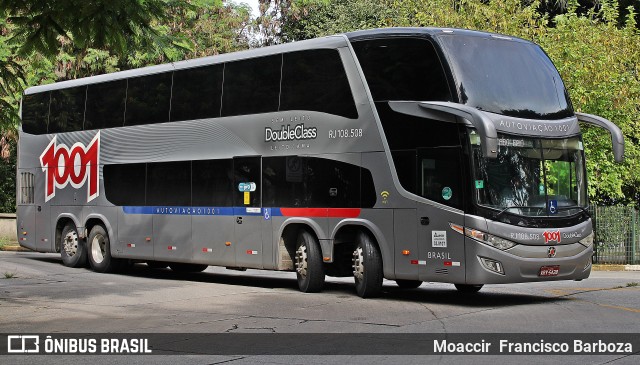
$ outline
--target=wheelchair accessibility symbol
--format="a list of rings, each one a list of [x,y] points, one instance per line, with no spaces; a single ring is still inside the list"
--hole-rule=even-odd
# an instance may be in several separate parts
[[[548,208],[549,214],[554,215],[558,213],[558,204],[557,200],[550,200],[549,203]]]
[[[270,220],[271,218],[271,208],[264,208],[264,219],[266,220]]]

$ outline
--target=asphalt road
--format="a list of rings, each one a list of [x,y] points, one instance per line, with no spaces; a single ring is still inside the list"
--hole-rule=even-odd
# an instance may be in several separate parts
[[[328,278],[324,291],[317,294],[299,293],[294,273],[251,270],[240,272],[212,267],[199,274],[178,274],[167,269],[153,270],[142,264],[137,264],[124,274],[99,274],[86,269],[73,269],[62,266],[59,255],[24,252],[0,252],[0,333],[227,333],[315,333],[608,333],[640,333],[640,272],[593,272],[590,279],[579,282],[552,282],[486,286],[476,295],[460,295],[451,284],[425,283],[418,289],[401,290],[391,281],[385,281],[383,297],[375,299],[361,299],[355,295],[352,279]],[[414,363],[418,364],[433,363],[526,363],[638,364],[640,355],[618,355],[558,356],[346,356],[114,356],[5,356],[1,364],[64,363],[168,363],[208,364],[230,362],[234,365],[254,363]]]

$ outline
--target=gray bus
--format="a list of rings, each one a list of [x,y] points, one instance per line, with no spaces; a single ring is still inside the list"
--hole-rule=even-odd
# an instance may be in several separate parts
[[[21,245],[39,252],[59,252],[64,264],[75,268],[88,264],[97,272],[113,272],[132,262],[146,262],[150,267],[195,272],[212,265],[230,268],[295,271],[302,292],[320,292],[326,276],[354,276],[357,295],[371,297],[381,294],[383,278],[395,280],[400,288],[415,288],[425,281],[453,283],[462,292],[477,292],[483,284],[557,280],[581,280],[590,276],[593,239],[592,223],[587,208],[587,181],[579,121],[603,127],[611,134],[615,161],[622,161],[624,144],[620,130],[604,118],[575,112],[558,72],[539,45],[508,36],[457,29],[391,28],[356,32],[28,88],[22,100],[18,166],[18,236]]]

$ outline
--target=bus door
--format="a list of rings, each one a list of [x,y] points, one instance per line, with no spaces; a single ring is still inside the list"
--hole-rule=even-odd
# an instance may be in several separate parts
[[[462,165],[461,163],[462,151],[460,147],[445,147],[423,148],[417,150],[417,168],[418,174],[417,194],[439,204],[419,204],[417,210],[418,218],[419,265],[425,265],[426,269],[419,269],[419,278],[423,281],[435,281],[461,283],[465,283],[465,261],[464,236],[452,230],[450,224],[464,226],[463,202],[464,202]]]
[[[234,230],[236,261],[236,265],[240,267],[257,268],[263,268],[262,258],[263,254],[262,229],[262,225],[263,217],[261,205],[261,158],[258,156],[254,157],[242,157],[234,158],[234,215],[235,219]]]

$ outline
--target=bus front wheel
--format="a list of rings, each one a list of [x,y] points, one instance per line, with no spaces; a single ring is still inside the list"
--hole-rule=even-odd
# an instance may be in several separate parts
[[[68,223],[63,229],[61,234],[60,251],[62,260],[64,265],[70,267],[81,267],[86,265],[86,247],[82,239],[79,238],[78,231],[74,224]]]
[[[382,290],[383,273],[382,268],[382,259],[378,248],[370,237],[363,232],[358,233],[356,247],[353,253],[353,270],[355,281],[356,291],[359,296],[363,298],[378,297]]]
[[[115,271],[121,267],[121,260],[116,259],[111,256],[110,243],[109,236],[105,228],[101,225],[95,225],[91,230],[87,241],[88,247],[88,255],[91,268],[95,271],[103,273]]]
[[[298,284],[300,291],[307,293],[321,291],[324,284],[325,276],[320,245],[313,235],[306,231],[303,231],[298,235],[295,256],[295,264]]]

